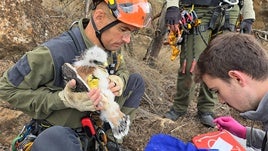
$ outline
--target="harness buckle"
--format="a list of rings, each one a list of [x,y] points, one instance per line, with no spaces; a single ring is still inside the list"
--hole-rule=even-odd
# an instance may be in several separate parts
[[[12,151],[29,151],[31,148],[34,141],[37,136],[43,129],[41,124],[40,122],[42,121],[38,121],[34,119],[33,118],[30,122],[23,126],[23,127],[19,134],[12,142],[12,143],[11,147]],[[44,129],[46,128],[48,127],[44,127]]]
[[[106,146],[107,142],[107,137],[105,133],[101,128],[97,128],[97,130],[96,130],[94,125],[93,122],[92,122],[90,117],[85,117],[81,119],[81,123],[83,127],[83,129],[88,137],[93,137],[96,141],[99,144],[96,144],[96,148],[100,148],[104,151],[108,151]]]
[[[233,7],[233,6],[238,4],[239,2],[239,0],[223,0],[223,2],[220,2],[219,5],[222,9],[223,7],[223,10],[230,11]]]
[[[239,2],[239,0],[223,0],[223,2],[228,3],[230,5],[237,5]]]
[[[97,136],[100,141],[102,144],[102,145],[106,145],[108,141],[107,139],[107,135],[106,134],[102,129],[98,128],[97,132]]]

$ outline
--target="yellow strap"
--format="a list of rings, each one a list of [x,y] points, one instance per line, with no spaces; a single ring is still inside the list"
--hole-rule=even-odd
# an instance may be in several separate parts
[[[168,40],[169,44],[172,49],[172,53],[170,58],[172,62],[173,61],[177,58],[176,57],[180,54],[180,50],[177,48],[177,44],[176,41],[177,43],[177,38],[174,32],[170,31],[168,38]]]
[[[26,144],[24,150],[25,151],[31,151],[31,147],[32,149],[33,142],[30,142]]]
[[[123,55],[121,54],[117,54],[117,62],[115,70],[117,71],[123,59]]]
[[[194,9],[194,4],[193,4],[190,11],[188,12],[192,12]]]
[[[115,3],[115,1],[113,0],[109,0],[109,4],[114,5]]]

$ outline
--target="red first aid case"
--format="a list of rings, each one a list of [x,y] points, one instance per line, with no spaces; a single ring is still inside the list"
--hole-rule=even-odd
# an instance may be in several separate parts
[[[244,147],[234,138],[234,136],[227,131],[225,130],[221,131],[219,131],[211,132],[203,134],[198,135],[194,137],[193,137],[192,141],[197,148],[202,149],[216,149],[234,151],[246,151]]]

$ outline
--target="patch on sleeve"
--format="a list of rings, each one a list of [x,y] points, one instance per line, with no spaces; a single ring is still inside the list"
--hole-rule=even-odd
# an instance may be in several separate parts
[[[28,60],[26,55],[24,55],[11,69],[8,73],[8,78],[11,83],[16,86],[17,86],[23,81],[25,76],[30,73],[31,69],[29,65]]]

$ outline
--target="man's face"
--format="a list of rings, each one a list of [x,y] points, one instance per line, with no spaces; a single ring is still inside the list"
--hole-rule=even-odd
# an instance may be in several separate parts
[[[108,50],[117,50],[123,45],[130,42],[131,34],[132,33],[138,30],[137,29],[137,28],[133,26],[126,24],[122,23],[118,23],[118,24],[112,27],[104,32],[103,32],[102,36],[102,40],[105,46]]]
[[[225,103],[237,110],[241,112],[244,112],[252,109],[252,103],[250,102],[254,102],[255,98],[253,94],[247,86],[242,86],[236,79],[230,78],[230,83],[226,82],[219,78],[215,78],[205,74],[202,78],[203,80],[211,91],[216,93],[220,102],[221,103]]]

